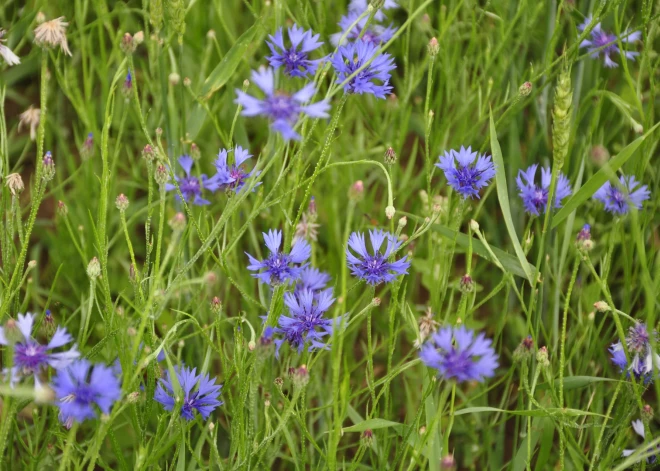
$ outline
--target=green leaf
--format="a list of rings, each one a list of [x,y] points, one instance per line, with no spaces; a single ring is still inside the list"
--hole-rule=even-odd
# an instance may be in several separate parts
[[[524,272],[525,276],[531,283],[533,279],[533,274],[520,243],[516,232],[511,214],[508,195],[508,190],[505,173],[505,168],[500,145],[498,141],[494,122],[491,110],[490,119],[490,135],[492,156],[496,167],[496,183],[497,193],[503,217],[517,257]]]
[[[362,422],[349,427],[343,428],[341,432],[362,432],[368,429],[372,430],[384,428],[395,427],[399,427],[405,425],[400,423],[377,418],[373,419],[368,419]]]
[[[625,163],[626,163],[643,142],[660,126],[660,122],[654,125],[651,129],[624,148],[619,154],[608,162],[579,189],[553,217],[552,228],[556,228],[565,219],[576,209],[589,198]]]
[[[616,382],[617,380],[612,379],[603,377],[581,376],[571,376],[564,378],[564,390],[569,390],[582,388],[594,383],[607,382]],[[542,384],[538,385],[538,389],[544,390],[550,387],[547,382]]]
[[[538,417],[546,417],[558,415],[571,416],[591,416],[608,417],[601,414],[574,409],[564,408],[565,409],[557,408],[525,410],[505,410],[493,407],[470,407],[455,412],[454,415],[456,416],[475,413],[490,412],[496,412],[514,415]]]

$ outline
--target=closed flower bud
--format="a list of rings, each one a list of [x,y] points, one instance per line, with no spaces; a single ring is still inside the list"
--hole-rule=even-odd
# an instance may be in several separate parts
[[[191,85],[191,79],[188,77],[184,77],[183,84],[186,87],[190,87]]]
[[[396,163],[397,161],[397,155],[393,148],[392,147],[388,147],[384,155],[384,162],[388,165],[392,165]]]
[[[361,436],[361,440],[365,443],[363,444],[368,447],[372,445],[373,441],[373,432],[371,429],[367,429],[365,430],[364,430]]]
[[[97,257],[93,257],[89,263],[87,267],[87,274],[89,278],[93,280],[97,278],[101,275],[101,268],[100,263]]]
[[[190,155],[194,160],[198,160],[201,156],[201,152],[199,148],[195,142],[191,143],[190,151]]]
[[[207,36],[208,39],[214,39],[216,36],[216,34],[214,30],[212,29],[208,31],[206,36]]]
[[[476,220],[472,219],[469,224],[470,224],[470,229],[474,232],[478,232],[480,228],[479,224]]]
[[[537,361],[541,367],[548,367],[550,363],[549,361],[549,357],[547,349],[544,345],[543,348],[542,346],[538,351],[536,357]]]
[[[24,340],[24,337],[20,330],[16,320],[9,318],[5,324],[4,331],[5,337],[8,343],[11,345]]]
[[[294,388],[300,389],[305,387],[309,381],[309,372],[306,365],[302,365],[294,371],[292,376]]]
[[[43,333],[49,337],[53,335],[56,330],[56,325],[54,317],[49,309],[44,312],[44,317],[42,325]]]
[[[145,145],[142,151],[142,156],[148,161],[153,161],[155,157],[156,153],[154,149],[151,145],[147,144],[148,145]]]
[[[186,218],[184,214],[180,212],[178,212],[170,219],[169,224],[173,231],[181,231],[185,228],[186,222]]]
[[[599,313],[605,313],[611,310],[610,306],[604,301],[601,300],[594,303],[594,309]]]
[[[441,459],[440,468],[443,470],[447,470],[447,471],[456,469],[456,463],[455,459],[453,455],[447,455]]]
[[[427,47],[428,53],[431,57],[436,57],[439,51],[439,44],[437,38],[433,37],[429,42]]]
[[[533,338],[529,334],[516,348],[513,353],[513,358],[514,362],[520,362],[525,361],[532,356],[532,350],[534,345]]]
[[[651,406],[647,404],[642,407],[641,415],[643,422],[647,423],[647,424],[652,420],[654,416],[654,412]]]
[[[135,33],[133,37],[133,42],[135,46],[142,44],[144,40],[144,35],[143,31],[139,31]]]
[[[21,193],[24,189],[24,184],[21,176],[17,173],[13,173],[8,175],[5,179],[5,184],[8,188],[13,196],[16,196]]]
[[[472,278],[469,274],[465,274],[461,279],[459,284],[460,288],[460,290],[464,293],[469,293],[473,292],[475,288],[475,284]]]
[[[80,149],[80,155],[83,160],[87,160],[92,157],[94,148],[93,133],[89,132],[83,144]]]
[[[158,185],[162,186],[166,184],[169,179],[169,174],[167,169],[164,164],[159,164],[156,168],[154,174],[154,178]]]
[[[136,45],[132,36],[130,33],[126,32],[123,36],[120,45],[120,47],[123,52],[127,54],[132,54],[135,50],[136,49]]]
[[[591,159],[595,164],[599,166],[603,166],[610,158],[610,154],[607,148],[602,145],[596,145],[591,148],[590,155]]]
[[[47,404],[51,403],[55,398],[55,394],[53,390],[47,385],[40,385],[35,387],[35,402],[38,404]]]
[[[374,297],[372,301],[373,306],[378,307],[376,306],[380,306],[381,302],[381,298],[377,297]]]
[[[133,79],[130,70],[127,73],[125,80],[122,87],[122,92],[124,96],[128,99],[132,96],[133,88]]]
[[[163,133],[163,131],[161,127],[157,127],[159,128],[156,128],[155,132],[156,132],[157,137],[161,137]]]
[[[274,385],[280,390],[282,389],[284,382],[282,378],[280,377],[276,377],[274,381]]]
[[[532,83],[528,81],[522,84],[519,88],[519,96],[524,97],[525,97],[529,96],[532,91],[533,87]]]
[[[68,214],[68,208],[64,202],[60,200],[58,203],[57,210],[57,214],[62,217],[66,217]]]
[[[407,218],[404,216],[399,219],[398,224],[399,227],[404,228],[407,224]]]
[[[392,219],[395,214],[396,211],[394,207],[392,206],[387,206],[385,210],[385,213],[388,219]]]
[[[174,72],[173,72],[171,73],[170,73],[168,78],[169,82],[172,86],[175,86],[179,84],[180,80],[180,76],[178,73]]]
[[[222,304],[220,300],[216,295],[211,301],[211,310],[215,315],[219,315],[222,309]]]
[[[119,211],[123,213],[128,207],[129,205],[129,200],[123,193],[116,197],[116,206],[119,210]]]
[[[45,182],[49,182],[54,178],[55,174],[55,165],[50,151],[47,151],[43,158],[42,162],[43,166],[42,177]]]
[[[348,195],[350,200],[357,202],[361,201],[364,196],[364,185],[362,181],[363,180],[359,180],[354,183],[350,187]]]
[[[140,397],[140,391],[135,391],[128,394],[126,398],[127,402],[132,404],[137,403]]]

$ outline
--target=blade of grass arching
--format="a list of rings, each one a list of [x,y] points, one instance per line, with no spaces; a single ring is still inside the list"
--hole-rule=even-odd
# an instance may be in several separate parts
[[[567,202],[564,206],[554,217],[552,223],[552,228],[556,228],[564,220],[576,209],[589,198],[608,180],[609,176],[618,170],[622,165],[628,161],[643,142],[660,126],[660,122],[657,122],[650,130],[621,150],[617,156],[613,158],[607,163],[580,188]]]
[[[508,195],[508,189],[506,180],[504,163],[500,146],[498,141],[491,110],[490,119],[490,132],[491,150],[496,169],[496,181],[497,193],[503,217],[517,257],[524,272],[526,278],[531,282],[533,278],[533,274],[520,243],[515,229],[511,214]]]

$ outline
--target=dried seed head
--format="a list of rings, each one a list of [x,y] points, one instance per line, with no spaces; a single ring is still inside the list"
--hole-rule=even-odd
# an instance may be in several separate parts
[[[129,205],[129,200],[123,193],[116,197],[116,206],[119,210],[119,211],[123,213],[128,207]]]
[[[10,191],[13,196],[19,195],[24,189],[24,184],[21,176],[17,173],[13,173],[8,175],[5,179],[5,184]]]
[[[427,47],[428,53],[431,57],[436,57],[439,51],[439,44],[437,38],[433,37],[429,42]]]
[[[101,275],[101,268],[100,263],[97,257],[93,257],[89,263],[87,267],[87,274],[89,278],[93,280],[97,278]]]
[[[28,126],[30,130],[30,138],[33,142],[36,138],[37,130],[40,120],[40,116],[41,112],[40,108],[35,108],[34,106],[30,105],[27,110],[20,114],[19,119],[19,123],[18,128],[19,132],[23,126]]]
[[[66,30],[68,23],[64,21],[65,17],[60,17],[49,21],[45,21],[38,25],[34,30],[35,42],[38,46],[45,48],[52,48],[59,46],[62,52],[70,56],[72,55],[71,51],[69,50],[66,36]]]

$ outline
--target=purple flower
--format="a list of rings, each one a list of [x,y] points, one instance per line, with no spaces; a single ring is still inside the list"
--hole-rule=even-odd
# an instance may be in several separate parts
[[[18,313],[18,319],[14,323],[20,334],[20,340],[13,342],[7,338],[7,328],[0,327],[0,345],[6,346],[13,344],[14,353],[13,364],[11,371],[11,386],[22,377],[34,376],[35,386],[40,386],[39,373],[49,365],[57,370],[65,368],[80,356],[75,343],[70,350],[54,353],[50,351],[62,347],[74,340],[64,327],[57,328],[48,344],[43,345],[32,338],[32,333],[35,317],[31,312],[24,315]]]
[[[647,186],[636,180],[634,176],[627,176],[622,175],[619,179],[621,187],[613,185],[608,181],[598,190],[594,193],[593,198],[603,203],[606,211],[614,214],[621,215],[627,214],[630,209],[630,205],[634,206],[638,210],[642,208],[642,202],[650,198],[650,192]]]
[[[182,155],[178,160],[179,165],[181,166],[185,173],[185,177],[175,177],[175,180],[179,183],[179,188],[184,198],[187,202],[191,202],[196,205],[207,205],[211,203],[202,197],[202,190],[205,188],[211,189],[206,175],[202,174],[201,178],[191,175],[191,171],[194,160],[188,155]],[[175,190],[175,185],[170,183],[166,183],[166,190],[169,191]],[[180,200],[178,192],[175,199]]]
[[[465,149],[462,145],[459,151],[449,150],[439,157],[439,163],[434,164],[443,171],[450,186],[456,191],[461,194],[464,199],[474,197],[479,198],[479,190],[488,185],[491,179],[495,176],[496,172],[490,156],[480,155],[476,152],[471,152],[471,147]]]
[[[388,258],[400,247],[401,243],[393,234],[380,230],[370,230],[369,234],[373,253],[369,253],[366,246],[364,233],[353,232],[349,238],[346,253],[348,265],[354,275],[365,280],[369,284],[374,285],[384,282],[389,283],[399,276],[407,273],[410,263],[405,256],[401,259],[389,263]],[[387,238],[387,245],[383,254],[380,249]],[[358,255],[352,254],[351,249]]]
[[[102,364],[92,365],[86,358],[74,362],[65,369],[59,370],[53,379],[52,386],[57,400],[56,405],[60,409],[59,416],[62,423],[69,427],[75,422],[81,422],[87,419],[94,419],[97,415],[95,404],[103,414],[109,414],[113,404],[121,398],[121,388],[120,381],[111,367]]]
[[[391,91],[393,87],[389,85],[390,73],[395,68],[394,61],[390,54],[380,52],[380,48],[371,42],[358,41],[339,47],[337,52],[332,56],[331,61],[337,75],[336,83],[341,84],[364,64],[374,57],[372,62],[344,85],[344,92],[349,93],[370,93],[377,97],[384,99]]]
[[[610,346],[611,360],[622,372],[627,370],[629,376],[631,371],[637,379],[643,379],[646,385],[653,381],[653,369],[660,367],[660,357],[657,353],[653,352],[650,340],[650,335],[644,323],[637,323],[630,328],[626,340],[627,347],[631,360],[630,366],[628,364],[623,347],[620,341],[615,343]],[[653,336],[657,338],[657,332],[653,331]]]
[[[243,165],[246,160],[252,157],[247,150],[239,146],[234,149],[234,164],[227,164],[228,151],[225,149],[220,150],[218,157],[214,163],[217,170],[217,174],[207,180],[207,187],[213,191],[221,189],[238,193],[245,186],[245,181],[253,175],[253,172],[247,172]],[[257,172],[254,176],[258,176],[261,172]],[[255,187],[259,185],[259,182]]]
[[[331,279],[330,275],[315,268],[308,266],[301,271],[300,276],[295,287],[296,294],[305,290],[309,290],[316,294],[320,291],[324,289]]]
[[[311,247],[305,240],[301,240],[294,244],[289,254],[280,252],[280,248],[282,240],[282,231],[270,229],[268,233],[262,233],[264,238],[265,243],[271,254],[261,262],[246,252],[250,263],[247,268],[252,271],[258,271],[253,276],[261,280],[261,282],[274,286],[288,282],[297,280],[300,276],[303,268],[307,266],[306,264],[301,266],[311,255]]]
[[[432,334],[431,339],[422,346],[419,356],[424,364],[438,370],[438,376],[445,379],[455,378],[457,382],[472,381],[483,382],[485,378],[494,376],[495,370],[499,366],[498,357],[491,345],[491,340],[486,338],[484,334],[480,333],[476,337],[473,331],[462,326],[458,328],[445,327]]]
[[[383,5],[376,13],[374,17],[375,21],[382,21],[385,17],[383,10],[398,8],[398,4],[392,0],[385,0]],[[348,9],[352,12],[354,11],[360,14],[367,10],[368,6],[368,0],[351,0]]]
[[[183,399],[181,403],[181,417],[189,421],[194,419],[194,414],[195,410],[206,420],[213,410],[224,403],[218,400],[222,386],[215,383],[215,380],[211,381],[209,375],[196,375],[196,368],[188,369],[185,365],[181,367],[174,367],[177,382],[183,393]],[[176,405],[175,393],[171,378],[170,371],[166,369],[165,378],[160,379],[154,395],[154,400],[162,404],[165,410],[172,411]]]
[[[269,34],[270,41],[266,42],[271,51],[272,55],[267,58],[271,66],[276,69],[283,66],[287,75],[294,77],[305,77],[308,75],[314,75],[321,59],[313,60],[308,60],[308,53],[320,47],[324,43],[318,41],[320,34],[314,35],[311,30],[305,31],[294,24],[288,31],[291,47],[286,48],[284,44],[283,32],[282,28],[278,29],[274,36]]]
[[[591,39],[585,39],[580,44],[581,49],[586,47],[592,58],[596,59],[602,54],[605,66],[609,68],[613,68],[618,67],[618,64],[612,60],[611,55],[616,54],[618,55],[620,51],[618,45],[616,35],[602,30],[600,22],[590,31]],[[626,31],[621,38],[621,43],[631,43],[641,39],[641,32],[637,31],[630,33]],[[584,31],[592,21],[592,17],[588,16],[583,24],[578,27],[579,31]],[[623,51],[626,58],[633,60],[640,53],[632,51]]]
[[[633,420],[631,424],[634,431],[643,439],[645,439],[645,430],[643,422],[638,419],[637,420]],[[654,455],[646,457],[646,462],[649,464],[655,464],[658,458],[658,455]],[[633,449],[625,449],[622,453],[622,457],[627,457],[638,451]],[[660,450],[660,446],[656,445],[656,450]],[[654,450],[651,447],[648,451]]]
[[[289,310],[290,316],[281,315],[278,321],[278,327],[272,329],[274,333],[282,335],[283,338],[274,340],[276,347],[276,357],[279,358],[279,350],[284,341],[288,342],[292,348],[296,348],[300,354],[307,343],[309,344],[308,351],[312,351],[316,349],[329,349],[328,345],[319,340],[333,332],[333,320],[324,317],[325,313],[336,300],[332,297],[333,291],[331,288],[320,292],[316,297],[314,292],[310,290],[303,290],[297,293],[285,293],[284,301]]]
[[[535,185],[535,177],[538,164],[533,164],[525,171],[520,170],[516,180],[520,196],[522,200],[526,212],[537,216],[547,210],[549,192],[551,181],[551,170],[548,166],[541,169],[541,186]],[[555,192],[555,208],[560,208],[562,200],[571,194],[570,182],[564,174],[560,172],[557,182]]]
[[[311,99],[316,91],[315,85],[312,81],[293,95],[289,95],[283,92],[275,91],[274,84],[274,75],[272,67],[252,72],[252,81],[267,95],[261,100],[236,89],[237,99],[234,101],[243,107],[242,115],[247,116],[263,115],[269,118],[271,122],[271,128],[281,134],[285,140],[300,140],[300,135],[293,130],[301,113],[313,118],[327,118],[330,105],[325,99],[313,104],[303,105]]]
[[[368,18],[366,16],[360,20],[346,35],[345,41],[349,41],[358,40],[362,34],[361,41],[372,43],[377,46],[390,40],[398,29],[391,26],[386,27],[376,24],[371,23],[363,33],[362,32],[365,28]],[[342,31],[331,35],[331,41],[333,45],[337,46],[341,38],[351,26],[359,17],[361,13],[357,11],[351,11],[347,15],[343,16],[338,24]]]

